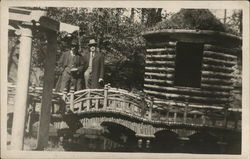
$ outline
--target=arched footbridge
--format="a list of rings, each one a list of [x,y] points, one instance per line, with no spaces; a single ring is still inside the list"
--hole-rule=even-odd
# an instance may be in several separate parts
[[[137,139],[152,139],[162,132],[171,132],[182,139],[188,139],[193,135],[205,132],[213,135],[223,140],[232,140],[232,137],[236,136],[240,136],[241,130],[239,122],[232,121],[219,115],[210,117],[209,113],[205,114],[207,111],[195,109],[187,105],[183,107],[170,109],[167,105],[159,105],[155,104],[153,99],[145,95],[145,94],[129,92],[121,89],[111,88],[107,86],[103,89],[88,89],[77,91],[73,91],[61,93],[53,93],[53,100],[51,124],[54,129],[58,132],[62,130],[69,130],[74,136],[87,134],[87,129],[99,129],[102,134],[109,129],[110,125],[116,125],[131,132]],[[42,90],[37,88],[35,89],[30,88],[30,107],[36,112],[42,100],[40,99]],[[31,124],[28,128],[31,128],[35,121],[27,123]],[[11,93],[9,93],[9,98],[11,97]],[[224,137],[226,133],[228,137]],[[221,110],[216,111],[220,112]]]

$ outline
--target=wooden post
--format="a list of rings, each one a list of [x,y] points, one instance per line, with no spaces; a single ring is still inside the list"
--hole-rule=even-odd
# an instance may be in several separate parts
[[[66,87],[63,91],[62,98],[62,100],[60,104],[61,110],[63,110],[63,113],[67,112],[69,108],[68,107],[66,103],[67,93],[67,89]]]
[[[90,92],[91,94],[90,90],[88,90],[87,99],[88,97],[87,102],[87,112],[90,108],[91,104],[91,98],[90,100],[91,95]]]
[[[138,148],[142,148],[142,139],[138,139]]]
[[[103,109],[106,109],[107,108],[108,100],[108,87],[109,86],[105,85],[104,90],[104,104]]]
[[[48,143],[49,133],[49,129],[51,113],[52,90],[53,89],[54,79],[54,73],[56,57],[57,47],[57,33],[54,31],[47,31],[47,38],[48,42],[47,49],[47,53],[45,57],[45,66],[44,81],[42,97],[42,101],[40,118],[38,135],[37,148],[38,150],[42,150],[46,147]]]
[[[95,99],[95,109],[98,110],[99,103],[99,99]]]
[[[206,123],[206,119],[205,115],[202,115],[202,125],[205,125]]]
[[[150,121],[152,118],[152,114],[153,104],[153,100],[151,100],[149,108],[149,117],[148,115]]]
[[[176,122],[177,117],[177,113],[175,111],[174,113],[174,122]]]
[[[21,150],[23,149],[24,129],[25,123],[27,102],[28,90],[29,75],[30,69],[31,55],[32,37],[32,33],[31,28],[27,27],[23,27],[21,28],[20,47],[19,57],[18,68],[17,79],[18,79],[17,83],[15,105],[14,110],[14,114],[12,132],[12,138],[11,145],[13,150]]]
[[[224,122],[224,126],[226,129],[228,121],[227,119],[228,113],[228,108],[225,109]]]
[[[74,111],[74,88],[71,88],[70,91],[70,109],[73,113]]]
[[[66,101],[67,91],[66,87],[63,92],[62,100],[63,99],[65,101]]]
[[[185,107],[184,114],[184,123],[188,122],[187,121],[187,111],[188,103],[188,99],[186,99]]]
[[[240,115],[235,113],[235,115],[234,128],[237,129],[238,128],[238,124],[239,116],[237,115]]]

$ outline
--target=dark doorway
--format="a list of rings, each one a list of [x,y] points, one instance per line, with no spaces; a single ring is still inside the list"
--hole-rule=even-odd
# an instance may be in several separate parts
[[[175,76],[175,85],[179,86],[190,87],[197,87],[199,88],[201,84],[201,67],[203,52],[203,44],[195,43],[190,43],[178,42],[177,45],[176,61]]]

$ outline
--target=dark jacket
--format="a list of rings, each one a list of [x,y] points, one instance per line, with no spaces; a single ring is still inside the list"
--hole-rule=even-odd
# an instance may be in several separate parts
[[[71,64],[71,59],[70,61],[72,55],[71,55],[70,51],[67,51],[63,53],[58,62],[58,66],[61,73],[66,72],[69,74],[70,74],[70,70],[74,67]],[[77,75],[78,73],[80,78],[81,77],[80,75],[83,71],[83,67],[84,67],[82,59],[82,56],[78,54],[76,54],[74,58],[74,63],[73,63],[75,68],[79,69],[78,70]]]
[[[61,56],[58,62],[58,67],[59,73],[60,75],[56,85],[56,91],[63,91],[64,87],[65,88],[69,89],[69,86],[72,85],[76,85],[78,86],[75,86],[76,90],[82,89],[80,88],[83,86],[79,85],[82,83],[81,81],[83,70],[84,65],[83,64],[82,56],[78,54],[77,54],[73,57],[72,56],[70,52],[71,51],[65,51]],[[71,70],[73,67],[78,69],[79,70],[73,73],[72,74]],[[72,79],[77,80],[76,82],[72,83]],[[73,58],[73,60],[71,59]],[[77,82],[78,84],[76,84]]]
[[[101,88],[99,81],[98,83],[99,78],[102,78],[103,80],[104,74],[104,57],[102,53],[100,51],[99,53],[95,53],[93,59],[92,63],[92,67],[91,84],[91,88],[93,89],[97,88]],[[85,72],[87,70],[89,63],[90,56],[90,52],[86,52],[83,56],[83,60],[84,64],[83,72]]]

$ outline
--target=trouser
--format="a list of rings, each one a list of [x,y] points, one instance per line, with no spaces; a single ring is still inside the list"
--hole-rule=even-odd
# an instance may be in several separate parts
[[[87,69],[84,73],[85,84],[85,88],[88,89],[92,88],[91,87],[91,70],[89,69]]]
[[[66,90],[68,93],[70,89],[71,90],[75,90],[73,91],[81,90],[82,88],[82,80],[80,78],[72,76],[72,75],[66,72],[64,72],[62,76],[61,83],[60,91],[63,92]]]

